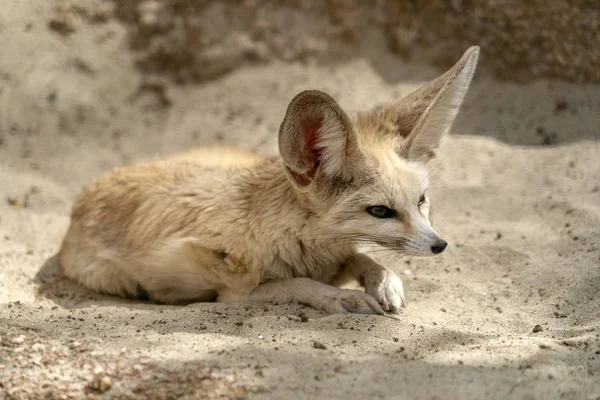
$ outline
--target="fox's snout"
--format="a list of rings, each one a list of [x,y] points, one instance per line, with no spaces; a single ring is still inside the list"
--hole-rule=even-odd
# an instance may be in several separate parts
[[[440,254],[444,251],[447,246],[448,243],[445,240],[441,239],[440,241],[435,244],[431,246],[431,249],[432,253],[436,254]]]

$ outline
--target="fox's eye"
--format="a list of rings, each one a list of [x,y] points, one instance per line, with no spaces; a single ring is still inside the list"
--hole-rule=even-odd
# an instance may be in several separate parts
[[[423,193],[420,197],[418,204],[419,207],[423,205],[425,202],[426,201],[425,196]]]
[[[377,206],[373,206],[367,207],[366,211],[373,217],[382,219],[391,218],[395,217],[397,215],[396,211],[393,210],[385,206],[379,205]]]

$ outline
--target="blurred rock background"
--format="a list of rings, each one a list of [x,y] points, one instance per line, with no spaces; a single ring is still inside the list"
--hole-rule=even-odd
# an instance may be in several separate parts
[[[483,48],[479,73],[490,74],[505,81],[527,82],[537,78],[554,78],[574,82],[600,82],[600,0],[380,0],[370,1],[348,0],[88,0],[64,0],[58,2],[49,24],[52,29],[65,35],[75,32],[82,19],[102,24],[114,16],[130,26],[130,45],[136,56],[137,66],[144,72],[165,75],[178,82],[210,80],[245,65],[258,64],[274,60],[316,62],[326,62],[368,54],[373,47],[384,46],[406,59],[426,60],[442,68],[449,67],[466,48],[476,44]],[[371,61],[378,63],[375,52]]]

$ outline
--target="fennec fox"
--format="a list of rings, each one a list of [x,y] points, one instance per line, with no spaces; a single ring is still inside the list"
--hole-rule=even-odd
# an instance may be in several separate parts
[[[440,254],[447,244],[430,225],[427,162],[433,157],[442,137],[450,128],[474,73],[479,49],[472,46],[452,69],[387,108],[348,116],[329,95],[315,90],[301,92],[290,103],[278,135],[280,157],[264,158],[242,151],[216,156],[214,148],[165,160],[129,166],[111,171],[86,188],[77,198],[73,207],[70,227],[60,250],[60,261],[66,276],[89,288],[106,293],[173,304],[197,301],[241,301],[299,302],[332,313],[399,313],[405,303],[402,282],[396,274],[358,251],[359,244],[374,244],[399,253],[421,256]],[[366,291],[342,289],[333,286],[349,278],[358,279]]]

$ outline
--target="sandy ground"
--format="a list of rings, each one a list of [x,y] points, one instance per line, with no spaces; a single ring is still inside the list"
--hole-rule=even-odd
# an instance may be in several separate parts
[[[441,183],[434,196],[438,228],[452,245],[440,258],[401,260],[392,265],[404,279],[409,307],[400,318],[352,315],[328,315],[302,306],[195,304],[184,307],[167,307],[100,296],[80,288],[59,276],[54,257],[66,230],[72,198],[87,182],[111,167],[208,143],[235,144],[267,154],[276,151],[276,132],[288,101],[299,89],[316,88],[328,91],[348,110],[377,106],[407,92],[439,72],[422,65],[407,65],[382,52],[378,64],[359,59],[331,65],[274,64],[240,70],[202,86],[146,82],[132,66],[123,26],[112,21],[102,26],[83,26],[67,39],[47,30],[48,7],[37,2],[10,0],[0,10],[0,399],[59,398],[267,398],[558,399],[600,399],[600,87],[542,81],[522,86],[477,79],[442,154]]]

